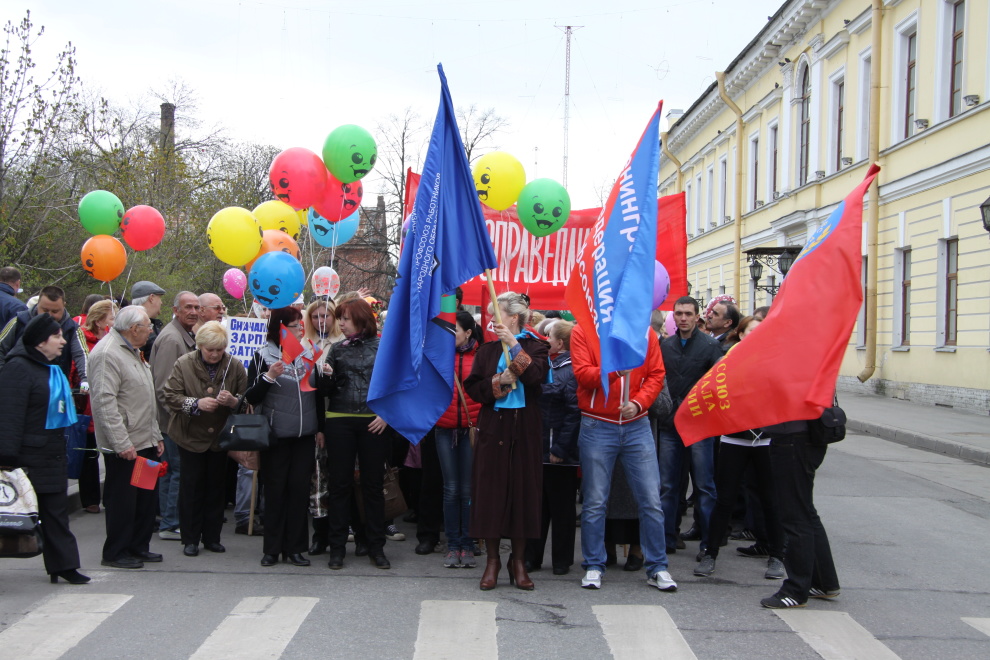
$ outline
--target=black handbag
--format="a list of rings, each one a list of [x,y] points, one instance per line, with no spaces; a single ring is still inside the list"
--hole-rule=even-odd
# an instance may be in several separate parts
[[[230,451],[262,451],[270,449],[275,443],[268,420],[264,415],[252,413],[235,413],[230,414],[218,438],[218,444],[221,450]],[[243,395],[234,410],[240,410],[243,403]]]
[[[827,445],[843,440],[846,434],[846,428],[847,416],[843,409],[838,406],[837,396],[833,397],[833,406],[825,408],[819,419],[808,421],[809,440],[812,445]]]

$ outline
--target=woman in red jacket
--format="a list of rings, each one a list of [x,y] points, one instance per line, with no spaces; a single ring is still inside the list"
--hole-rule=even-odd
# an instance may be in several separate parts
[[[481,332],[472,315],[465,311],[459,311],[456,316],[454,371],[455,383],[451,404],[435,425],[436,442],[443,478],[443,515],[448,548],[443,564],[447,568],[472,568],[476,566],[473,550],[473,542],[468,533],[471,498],[471,478],[473,451],[469,437],[470,428],[476,424],[481,405],[470,398],[463,389],[463,381],[471,372],[476,351],[482,340]]]

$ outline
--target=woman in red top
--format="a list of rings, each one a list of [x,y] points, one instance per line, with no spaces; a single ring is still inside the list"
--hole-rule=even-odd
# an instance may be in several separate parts
[[[481,342],[481,332],[472,315],[465,311],[458,311],[456,317],[454,371],[455,385],[449,407],[437,422],[435,431],[437,452],[440,461],[443,479],[443,516],[448,548],[443,565],[448,568],[472,568],[476,566],[473,550],[473,542],[468,533],[471,499],[471,478],[473,451],[469,437],[469,428],[475,424],[482,404],[474,402],[463,390],[463,381],[471,372],[476,351]]]

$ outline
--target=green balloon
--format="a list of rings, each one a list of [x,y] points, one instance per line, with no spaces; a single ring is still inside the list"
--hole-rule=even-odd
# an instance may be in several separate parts
[[[82,224],[86,230],[95,235],[111,235],[118,230],[124,214],[124,206],[117,196],[105,190],[95,190],[86,194],[79,203],[78,213]]]
[[[331,174],[342,183],[351,183],[364,177],[373,169],[377,159],[377,147],[374,139],[368,131],[356,125],[349,124],[340,126],[330,133],[325,141],[322,152],[324,162]]]
[[[517,204],[517,214],[524,227],[534,236],[543,237],[551,234],[563,227],[570,214],[571,206],[569,195],[564,187],[554,180],[544,178],[534,180],[528,183],[521,192]]]

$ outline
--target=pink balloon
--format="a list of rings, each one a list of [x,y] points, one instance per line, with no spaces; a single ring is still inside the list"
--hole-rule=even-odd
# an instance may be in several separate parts
[[[671,336],[675,335],[677,331],[677,327],[675,321],[673,312],[668,312],[664,322],[664,326],[667,336]]]
[[[237,268],[230,268],[224,273],[223,280],[223,285],[228,294],[237,299],[242,299],[246,290],[248,282],[247,277],[244,272]]]
[[[664,302],[668,295],[670,290],[670,281],[668,273],[666,269],[659,261],[655,261],[653,297],[653,308],[656,309]]]

